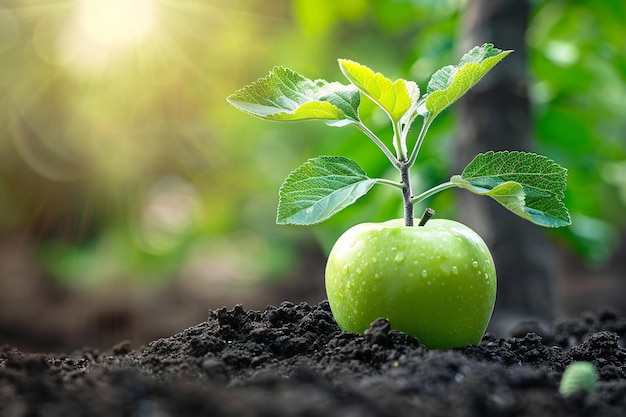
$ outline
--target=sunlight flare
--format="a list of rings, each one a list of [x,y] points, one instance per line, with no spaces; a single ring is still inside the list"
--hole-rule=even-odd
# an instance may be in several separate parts
[[[61,38],[59,48],[64,61],[72,68],[81,72],[98,72],[108,65],[119,54],[130,49],[138,47],[154,33],[158,23],[158,5],[156,0],[79,0],[69,23]]]

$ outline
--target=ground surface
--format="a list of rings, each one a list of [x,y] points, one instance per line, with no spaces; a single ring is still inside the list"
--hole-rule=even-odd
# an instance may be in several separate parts
[[[626,319],[614,311],[607,309],[555,321],[549,330],[530,323],[521,323],[514,331],[515,337],[501,340],[487,334],[480,345],[443,351],[430,351],[409,336],[390,330],[387,321],[379,320],[362,336],[343,333],[336,326],[326,302],[316,306],[284,302],[280,307],[269,307],[264,311],[245,311],[240,306],[210,312],[208,320],[171,337],[157,340],[141,350],[131,350],[128,344],[121,343],[110,352],[86,350],[65,355],[45,355],[24,353],[7,346],[0,349],[0,416],[340,416],[626,416]],[[598,391],[593,394],[576,393],[565,398],[558,393],[558,385],[565,366],[575,360],[589,360],[597,366],[600,378]]]

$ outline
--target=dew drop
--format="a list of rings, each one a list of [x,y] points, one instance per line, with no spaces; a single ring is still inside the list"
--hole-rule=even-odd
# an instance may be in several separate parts
[[[398,253],[395,257],[395,262],[400,263],[404,262],[405,258],[404,254],[402,253]]]
[[[432,285],[432,282],[431,281],[427,281],[427,285],[430,285],[428,286]]]
[[[452,272],[454,275],[458,275],[458,270],[456,266],[452,266],[451,271],[452,269]]]
[[[484,275],[485,279],[489,279],[489,277],[488,273],[485,273]]]
[[[422,270],[421,276],[422,275],[423,277],[427,277],[428,275],[428,271],[426,270]]]
[[[415,277],[414,276],[414,273],[412,272],[411,272],[407,275],[411,278]]]
[[[377,257],[372,257],[372,263],[377,263],[378,260]]]
[[[475,259],[472,263],[472,265],[474,268],[478,268],[478,263]]]
[[[354,247],[356,245],[357,241],[355,240],[353,240],[349,245],[349,247]]]
[[[380,274],[379,273],[375,273],[374,278],[376,279],[380,279]]]
[[[362,272],[361,268],[357,268],[356,271],[357,275],[361,275],[362,273]]]
[[[350,269],[348,265],[344,265],[342,270],[344,275],[347,275],[348,274]]]
[[[352,287],[352,281],[347,281],[346,283],[346,287],[349,289],[353,288]]]

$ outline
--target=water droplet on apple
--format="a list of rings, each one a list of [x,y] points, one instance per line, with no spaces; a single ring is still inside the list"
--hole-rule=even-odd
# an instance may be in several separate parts
[[[349,247],[354,247],[356,245],[357,241],[355,240],[354,240],[350,242]]]
[[[404,254],[402,253],[398,253],[395,257],[395,262],[400,263],[404,262],[405,258]]]
[[[378,259],[376,257],[372,257],[372,263],[377,263]]]
[[[484,275],[485,279],[489,279],[489,277],[488,273],[485,273]]]
[[[452,272],[454,275],[458,275],[458,270],[456,266],[452,266],[451,271],[452,269]]]
[[[422,270],[421,276],[422,275],[423,277],[427,277],[428,275],[428,271],[426,270]]]
[[[379,273],[375,273],[374,278],[376,279],[380,279],[380,274]]]
[[[349,279],[346,283],[346,287],[349,289],[353,288],[352,287],[352,281],[350,280]]]
[[[427,281],[427,285],[430,285],[428,286],[432,285],[432,282],[431,281]]]
[[[414,273],[412,272],[411,272],[407,275],[411,278],[415,277],[414,276]]]
[[[474,268],[478,268],[478,263],[475,259],[473,262],[472,260],[472,265]]]
[[[343,268],[343,274],[346,275],[349,273],[350,269],[348,265],[344,265]]]
[[[362,272],[361,268],[357,268],[356,271],[357,275],[361,275],[362,273]]]

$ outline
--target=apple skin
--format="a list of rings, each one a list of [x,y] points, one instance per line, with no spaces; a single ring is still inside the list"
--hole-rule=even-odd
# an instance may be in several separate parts
[[[404,219],[396,219],[381,223],[363,223],[350,228],[338,239],[330,253],[326,268],[326,290],[331,310],[340,328],[348,332],[361,334],[379,317],[388,318],[393,329],[402,331],[415,337],[428,348],[443,349],[480,343],[492,314],[496,296],[496,272],[492,257],[484,241],[470,228],[455,221],[443,219],[431,219],[423,226],[404,226]]]

